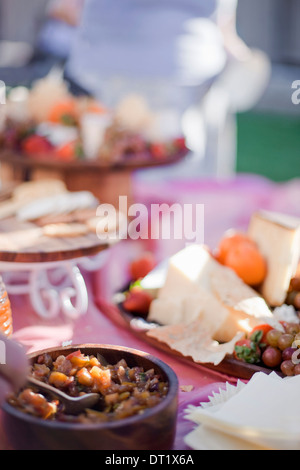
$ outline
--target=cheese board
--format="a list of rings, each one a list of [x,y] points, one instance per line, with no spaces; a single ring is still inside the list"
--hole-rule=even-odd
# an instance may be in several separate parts
[[[129,268],[132,282],[114,297],[115,308],[127,327],[151,344],[195,364],[242,379],[249,379],[257,372],[275,372],[284,376],[298,375],[300,371],[300,305],[298,301],[300,293],[300,220],[261,211],[252,215],[247,234],[232,230],[224,235],[219,244],[214,250],[203,244],[191,244],[154,267],[146,257],[132,262]],[[275,252],[272,248],[272,241],[284,241]]]
[[[135,335],[144,341],[157,349],[172,355],[183,361],[193,365],[197,368],[201,367],[233,378],[244,380],[250,380],[253,375],[258,372],[263,372],[267,374],[274,372],[274,369],[255,364],[250,364],[236,360],[232,354],[227,355],[220,364],[216,365],[209,363],[197,363],[190,357],[186,356],[171,348],[166,344],[155,339],[146,333],[155,327],[159,327],[160,325],[147,322],[145,318],[126,310],[123,305],[123,301],[117,300],[122,297],[124,292],[129,288],[126,286],[123,291],[116,294],[116,302],[112,308],[108,308],[108,306],[101,303],[100,306],[102,311],[117,322],[121,321],[124,326]],[[281,376],[283,375],[279,368],[275,371]]]

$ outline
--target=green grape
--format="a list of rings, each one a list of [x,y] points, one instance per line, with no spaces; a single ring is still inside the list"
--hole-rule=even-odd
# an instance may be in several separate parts
[[[294,335],[288,334],[282,334],[278,339],[278,343],[277,345],[282,351],[292,346],[292,345],[294,341]]]
[[[273,329],[268,332],[266,336],[266,340],[269,345],[273,347],[277,347],[279,338],[282,336],[282,332],[278,331],[280,330]]]
[[[287,334],[295,335],[299,333],[300,331],[300,325],[296,323],[290,323],[286,326],[285,330]]]

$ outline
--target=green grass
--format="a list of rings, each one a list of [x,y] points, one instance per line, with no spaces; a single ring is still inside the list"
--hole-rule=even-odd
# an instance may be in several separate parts
[[[300,177],[300,117],[253,113],[238,114],[238,142],[237,171],[240,173],[248,173],[259,174],[277,182],[286,181],[296,177]]]

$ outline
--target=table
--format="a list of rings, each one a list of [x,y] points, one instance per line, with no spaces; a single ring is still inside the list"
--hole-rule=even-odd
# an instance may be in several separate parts
[[[101,311],[100,305],[104,302],[111,307],[111,296],[125,281],[129,260],[145,248],[136,242],[128,240],[125,248],[121,243],[111,249],[109,261],[103,269],[94,273],[88,272],[84,273],[88,290],[89,305],[86,314],[74,320],[67,319],[64,317],[45,320],[36,316],[26,296],[13,296],[12,301],[15,333],[14,338],[24,344],[29,353],[49,347],[58,346],[71,340],[73,345],[86,342],[95,343],[116,344],[143,350],[158,357],[170,365],[178,376],[180,386],[194,386],[191,392],[185,392],[180,387],[177,434],[173,450],[188,450],[184,442],[184,436],[193,429],[193,424],[184,419],[184,411],[189,404],[197,405],[203,401],[207,401],[209,394],[225,386],[226,380],[235,383],[236,379],[219,374],[200,366],[196,366],[146,344],[135,336],[121,324],[115,322]],[[135,190],[140,201],[149,202],[157,200],[158,193],[161,202],[173,200],[182,201],[199,201],[205,203],[206,211],[206,240],[209,245],[213,246],[227,228],[234,227],[242,229],[246,227],[250,216],[253,211],[261,208],[286,212],[299,216],[300,180],[295,180],[278,185],[262,178],[250,175],[242,175],[232,180],[223,181],[165,182],[160,181],[146,185],[144,181],[135,180]],[[158,257],[178,248],[165,242],[154,244]],[[6,449],[8,445],[5,441],[5,429],[0,431],[0,450]]]
[[[190,392],[179,391],[179,403],[178,428],[174,448],[182,450],[186,449],[183,438],[187,431],[193,427],[183,419],[183,413],[188,403],[193,402],[198,405],[200,400],[206,400],[208,394],[217,389],[224,383],[224,377],[201,368],[195,371],[193,366],[181,362],[171,356],[161,352],[140,341],[133,335],[119,325],[112,323],[108,317],[102,314],[92,296],[92,279],[89,279],[89,308],[87,314],[74,321],[66,321],[63,317],[59,320],[45,322],[38,319],[24,296],[12,298],[12,306],[14,314],[14,324],[15,330],[14,339],[22,343],[28,352],[59,346],[69,341],[73,344],[91,343],[120,345],[145,351],[158,357],[170,365],[179,377],[180,386],[187,385],[193,385],[194,389]],[[5,429],[0,431],[0,449],[5,450],[9,444],[5,442]]]

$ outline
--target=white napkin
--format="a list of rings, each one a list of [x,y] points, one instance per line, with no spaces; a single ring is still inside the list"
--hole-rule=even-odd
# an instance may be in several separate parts
[[[287,449],[300,449],[300,402],[299,398],[300,382],[300,376],[281,378],[275,372],[268,375],[257,372],[247,384],[242,387],[239,383],[234,394],[231,386],[227,385],[226,391],[214,396],[207,405],[202,404],[198,407],[188,407],[186,418],[201,426],[186,437],[186,442],[190,447],[199,449],[205,446],[220,448],[220,444],[224,449],[233,448],[238,449],[242,448]]]

